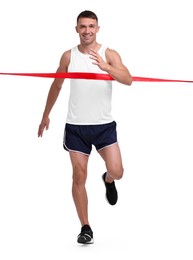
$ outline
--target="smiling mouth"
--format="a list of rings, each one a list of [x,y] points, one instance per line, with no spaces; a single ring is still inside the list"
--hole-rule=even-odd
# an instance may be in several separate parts
[[[89,35],[83,35],[83,38],[86,40],[88,40],[93,36]]]

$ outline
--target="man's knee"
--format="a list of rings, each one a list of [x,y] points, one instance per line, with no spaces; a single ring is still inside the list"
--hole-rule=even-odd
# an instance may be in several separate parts
[[[124,169],[122,168],[120,168],[117,174],[117,178],[116,179],[118,180],[122,178],[123,177]]]
[[[124,169],[122,167],[116,168],[116,167],[112,169],[109,171],[109,173],[114,180],[118,180],[122,178],[123,177]]]
[[[73,171],[73,175],[72,177],[74,186],[75,185],[84,185],[86,181],[87,175],[87,174],[86,170],[84,170],[80,168],[78,169],[74,169]]]

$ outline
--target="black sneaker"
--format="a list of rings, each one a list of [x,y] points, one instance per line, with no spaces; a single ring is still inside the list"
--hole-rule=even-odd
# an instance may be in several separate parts
[[[78,235],[77,242],[83,244],[90,244],[94,243],[93,234],[93,233],[89,225],[84,225],[81,229],[81,233]]]
[[[111,205],[115,205],[117,202],[118,198],[118,194],[115,186],[115,182],[113,181],[112,183],[108,183],[105,181],[106,173],[106,171],[102,176],[102,178],[104,182],[106,189],[106,197],[108,201]]]

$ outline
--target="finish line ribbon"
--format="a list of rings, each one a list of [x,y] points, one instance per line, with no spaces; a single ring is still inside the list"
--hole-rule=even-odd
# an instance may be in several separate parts
[[[102,80],[115,80],[108,74],[93,73],[77,72],[59,72],[55,73],[0,73],[0,75],[15,76],[23,76],[34,77],[53,78],[79,79],[83,79]],[[144,82],[176,82],[193,83],[193,81],[187,80],[169,79],[153,78],[143,77],[139,77],[133,76],[132,79],[133,81]]]

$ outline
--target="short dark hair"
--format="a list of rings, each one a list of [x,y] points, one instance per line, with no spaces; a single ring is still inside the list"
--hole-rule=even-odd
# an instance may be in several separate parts
[[[90,18],[96,20],[98,23],[98,18],[96,14],[93,12],[88,10],[84,10],[86,11],[83,11],[78,15],[77,20],[77,24],[80,18]]]

